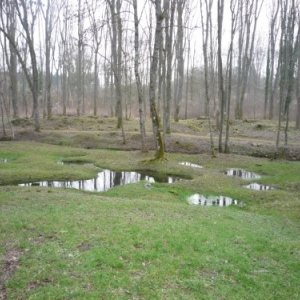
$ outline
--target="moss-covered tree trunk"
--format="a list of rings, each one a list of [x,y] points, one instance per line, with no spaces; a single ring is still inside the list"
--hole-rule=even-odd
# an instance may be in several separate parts
[[[156,152],[155,155],[155,159],[165,159],[165,154],[164,145],[161,132],[160,124],[155,102],[155,96],[157,76],[157,70],[160,46],[162,41],[162,24],[164,17],[163,13],[161,11],[161,0],[155,0],[156,18],[156,25],[155,38],[153,52],[150,69],[150,75],[149,94],[150,110],[152,122],[153,131],[155,140],[155,148]]]
[[[296,120],[296,129],[300,129],[300,66],[299,68],[300,62],[300,28],[298,28],[297,43],[297,52],[298,68],[297,73],[296,90],[297,107]]]

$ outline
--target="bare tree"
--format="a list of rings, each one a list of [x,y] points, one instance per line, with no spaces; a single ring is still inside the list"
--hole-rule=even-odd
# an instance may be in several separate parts
[[[36,54],[34,46],[34,35],[33,28],[39,8],[40,3],[35,3],[31,0],[28,1],[24,0],[14,0],[14,2],[18,19],[24,31],[24,36],[26,40],[27,45],[29,49],[29,53],[31,60],[31,75],[27,68],[24,59],[21,54],[21,51],[15,41],[11,38],[10,34],[6,30],[6,28],[1,25],[0,30],[9,41],[11,45],[14,49],[17,56],[21,64],[23,72],[24,72],[29,86],[33,97],[33,113],[35,125],[35,131],[40,131],[40,126],[38,105],[39,85],[39,78],[37,64]],[[0,2],[0,11],[3,12],[6,5],[6,3]],[[28,9],[28,5],[30,6],[31,20],[31,27],[29,24]],[[3,14],[1,14],[2,20],[3,18]]]
[[[175,12],[176,2],[175,0],[165,0],[164,4],[165,20],[165,38],[166,64],[166,98],[164,110],[164,132],[168,134],[171,133],[170,120],[170,111],[171,107],[172,89],[171,84],[172,74],[172,70],[173,48],[172,50],[173,42],[174,16]]]
[[[243,108],[246,90],[249,74],[251,64],[253,56],[254,43],[255,39],[257,26],[257,22],[261,9],[264,0],[248,0],[246,1],[240,0],[240,11],[243,12],[243,5],[245,5],[245,9],[244,13],[241,13],[240,22],[239,50],[239,60],[238,64],[239,68],[238,84],[236,104],[236,119],[243,119]],[[242,46],[245,41],[245,47]]]
[[[267,60],[266,80],[265,93],[265,115],[266,117],[267,104],[269,100],[269,119],[273,119],[274,115],[274,103],[275,93],[277,88],[279,76],[279,72],[278,71],[274,80],[275,68],[275,51],[276,43],[278,35],[278,14],[280,6],[280,1],[277,1],[273,6],[271,10],[271,18],[269,28],[270,26],[269,35],[269,46]]]
[[[53,44],[53,38],[52,34],[58,20],[59,8],[56,0],[47,0],[46,7],[46,11],[42,10],[45,23],[45,72],[46,72],[45,76],[46,94],[47,116],[48,119],[52,119],[52,102],[51,95],[52,75],[50,63],[51,55],[52,57],[55,50]]]
[[[177,94],[175,98],[175,103],[174,118],[175,122],[179,122],[179,115],[180,107],[182,100],[183,93],[184,75],[184,60],[183,56],[184,50],[184,41],[183,18],[183,11],[186,1],[187,0],[178,0],[177,7],[177,38],[176,47],[177,69],[178,76],[177,87]]]
[[[300,129],[300,29],[299,31],[300,25],[300,11],[298,9],[298,26],[297,45],[297,67],[296,86],[296,101],[297,105],[296,122],[295,127],[296,129]]]
[[[18,98],[18,90],[17,67],[17,55],[15,51],[14,44],[16,44],[16,28],[17,24],[15,7],[15,3],[13,2],[9,3],[7,0],[7,31],[11,38],[13,42],[9,42],[10,58],[9,62],[10,88],[10,95],[12,103],[13,109],[13,115],[14,119],[19,117]]]
[[[286,0],[281,3],[281,32],[282,30],[280,45],[281,58],[280,63],[280,94],[279,109],[278,124],[276,144],[276,152],[279,148],[280,134],[282,119],[283,115],[287,116],[286,117],[285,136],[285,150],[287,149],[288,143],[289,114],[289,107],[292,100],[293,95],[294,91],[294,79],[296,55],[297,43],[297,37],[299,33],[295,36],[295,25],[296,19],[295,0]]]
[[[146,137],[145,122],[144,105],[144,101],[142,88],[140,76],[139,71],[140,56],[139,51],[139,23],[137,7],[137,0],[133,0],[134,15],[135,35],[134,43],[135,47],[135,55],[134,66],[136,82],[138,95],[139,109],[139,120],[141,136],[141,148],[143,152],[147,149],[146,144]]]
[[[99,87],[99,74],[98,76],[99,69],[98,62],[99,50],[102,40],[102,38],[104,22],[99,21],[96,15],[97,10],[98,6],[98,1],[89,2],[86,0],[86,4],[89,16],[90,24],[90,30],[92,34],[93,40],[94,63],[94,78],[93,83],[94,81],[93,98],[93,112],[96,117],[97,113],[98,103],[99,91],[98,93]]]
[[[13,139],[14,137],[14,133],[11,121],[10,120],[9,104],[8,89],[8,82],[7,71],[5,68],[5,61],[7,62],[8,61],[7,44],[5,38],[4,40],[0,39],[0,42],[2,50],[2,51],[6,54],[2,56],[3,63],[2,61],[2,69],[1,66],[1,61],[0,64],[0,107],[1,119],[2,123],[3,135],[2,139]],[[11,130],[11,137],[7,137],[6,126],[6,121],[8,122]],[[9,66],[8,62],[7,65]],[[8,78],[11,79],[11,77]]]
[[[224,83],[223,72],[222,51],[222,34],[223,22],[224,4],[224,0],[218,0],[218,76],[219,92],[220,114],[219,138],[218,148],[220,153],[221,151],[222,153],[222,142],[223,124],[224,114],[225,98]]]
[[[209,72],[208,53],[208,49],[209,39],[213,38],[210,36],[211,32],[211,19],[213,0],[205,0],[205,1],[206,23],[204,20],[203,7],[202,0],[200,0],[200,11],[202,30],[203,42],[202,49],[203,47],[204,67],[204,80],[205,90],[207,113],[210,135],[210,144],[212,157],[216,157],[214,146],[212,131],[209,107],[211,96],[211,92],[209,87],[210,83]],[[213,75],[214,74],[210,74],[212,77]]]
[[[68,84],[68,55],[69,49],[68,45],[69,31],[70,24],[69,23],[68,17],[69,5],[68,1],[65,2],[64,11],[64,18],[62,26],[60,33],[61,47],[60,53],[62,69],[62,99],[63,113],[62,111],[63,116],[66,116],[67,105],[68,91],[67,92],[68,87],[67,82]]]
[[[77,57],[77,105],[77,115],[80,116],[83,109],[83,65],[82,67],[83,61],[83,50],[84,46],[83,35],[83,16],[82,1],[78,0],[77,20],[78,32],[78,39],[77,48],[78,52]]]
[[[190,76],[189,75],[189,68],[191,52],[190,49],[190,38],[187,43],[188,43],[187,54],[186,74],[186,80],[185,97],[185,108],[184,117],[186,121],[188,118],[188,100],[189,84],[189,80]]]
[[[225,148],[225,153],[229,153],[230,152],[229,141],[229,136],[230,114],[231,103],[232,85],[232,77],[233,55],[233,46],[235,34],[236,33],[238,14],[238,10],[235,10],[238,8],[237,1],[238,0],[231,0],[230,4],[231,18],[231,33],[230,42],[227,59],[227,80],[226,95],[227,99],[226,104],[227,109],[226,110],[226,127]]]
[[[122,77],[121,67],[122,65],[122,26],[120,12],[121,8],[121,4],[120,0],[117,0],[117,3],[115,3],[115,0],[107,0],[110,8],[111,14],[111,23],[112,33],[111,40],[112,62],[112,69],[113,71],[115,88],[117,101],[116,106],[116,112],[118,120],[117,123],[117,128],[123,128],[122,95],[121,89]],[[124,139],[124,134],[123,137]]]
[[[155,148],[156,152],[155,155],[155,159],[165,159],[165,154],[164,145],[162,137],[160,128],[160,124],[155,101],[156,96],[155,96],[157,81],[157,70],[159,54],[159,50],[161,46],[162,38],[162,23],[164,19],[164,15],[161,10],[161,0],[152,0],[155,6],[156,16],[156,24],[155,37],[151,62],[150,71],[149,95],[150,109],[153,130],[155,141]]]
[[[104,32],[105,37],[104,38],[104,59],[103,63],[104,81],[104,99],[109,103],[110,115],[112,118],[114,115],[114,101],[113,96],[114,92],[113,87],[113,81],[112,68],[110,63],[107,57],[108,56],[107,51],[108,53],[108,39],[110,32],[106,31],[107,32]],[[108,14],[108,10],[106,13]]]

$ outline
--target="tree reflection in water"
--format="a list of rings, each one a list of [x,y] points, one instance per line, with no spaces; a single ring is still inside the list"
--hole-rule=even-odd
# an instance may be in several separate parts
[[[259,179],[260,177],[261,176],[255,173],[246,171],[242,169],[239,169],[233,168],[226,171],[226,175],[230,176],[234,176],[239,177],[243,179]]]
[[[203,195],[198,194],[194,194],[188,198],[188,202],[191,204],[199,205],[204,206],[228,206],[233,204],[236,205],[238,204],[238,201],[233,199],[229,197],[223,196],[210,196],[206,197]]]
[[[127,184],[136,183],[142,180],[148,181],[149,183],[158,182],[172,183],[181,179],[173,177],[157,174],[151,174],[151,176],[143,173],[135,172],[118,172],[105,169],[103,171],[98,173],[97,177],[92,179],[87,180],[69,181],[44,181],[32,183],[28,183],[20,184],[20,186],[42,186],[46,187],[67,188],[71,188],[88,191],[95,192],[101,192],[106,191],[116,186],[122,186]]]

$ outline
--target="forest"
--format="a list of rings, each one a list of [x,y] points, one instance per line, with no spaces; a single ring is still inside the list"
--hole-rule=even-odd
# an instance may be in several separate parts
[[[3,0],[0,5],[0,104],[3,129],[6,136],[5,123],[11,124],[11,119],[24,118],[33,118],[35,131],[39,131],[41,118],[50,120],[55,116],[79,116],[90,115],[116,118],[116,128],[123,128],[123,119],[139,118],[141,138],[145,140],[145,119],[151,117],[158,157],[163,147],[161,134],[171,133],[171,120],[177,121],[185,119],[205,117],[209,120],[210,132],[212,123],[216,124],[219,134],[218,150],[228,152],[230,120],[257,119],[273,120],[278,123],[276,147],[279,148],[280,130],[284,125],[285,143],[287,147],[289,126],[300,129],[300,13],[298,0],[146,0],[82,0],[72,1],[44,0],[40,1],[24,0]]]
[[[85,299],[167,299],[208,300],[212,299],[249,300],[300,299],[299,279],[300,271],[300,0],[0,0],[0,300]]]

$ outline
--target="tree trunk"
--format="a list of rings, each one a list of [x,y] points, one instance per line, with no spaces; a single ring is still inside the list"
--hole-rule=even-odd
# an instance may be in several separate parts
[[[171,133],[170,118],[171,101],[172,95],[171,81],[172,79],[172,63],[173,53],[172,49],[173,41],[174,16],[176,2],[175,0],[169,1],[171,0],[165,0],[164,8],[165,14],[165,21],[166,43],[166,59],[167,63],[166,70],[166,102],[164,114],[164,129],[165,133],[169,134]],[[169,6],[171,1],[171,7]],[[169,17],[170,14],[170,19]]]
[[[274,118],[274,104],[275,92],[277,88],[278,85],[279,75],[278,69],[274,80],[275,59],[275,48],[278,31],[278,28],[276,27],[277,19],[278,14],[280,5],[279,0],[277,2],[277,7],[275,11],[273,12],[270,25],[270,37],[269,35],[270,41],[270,98],[269,113],[269,117],[268,117],[270,120]],[[277,59],[280,60],[280,58]]]
[[[12,102],[13,110],[13,115],[14,119],[19,117],[18,98],[18,88],[17,67],[17,56],[13,45],[10,41],[9,45],[10,51],[10,64],[9,68],[10,82],[10,94]],[[8,31],[10,36],[13,41],[13,43],[16,43],[16,18],[15,5],[12,1],[9,17],[9,26]]]
[[[139,25],[137,9],[137,0],[133,0],[134,14],[135,36],[135,57],[134,66],[136,82],[138,95],[139,109],[139,120],[141,136],[141,148],[142,152],[147,150],[146,145],[146,138],[145,121],[144,108],[143,110],[144,104],[143,93],[142,88],[139,71],[139,30],[138,25]]]
[[[225,143],[225,147],[224,151],[225,153],[229,153],[230,151],[229,142],[229,138],[230,116],[231,97],[232,87],[232,76],[233,54],[233,44],[236,31],[237,23],[237,18],[238,12],[235,11],[237,2],[236,0],[231,0],[230,8],[231,12],[231,37],[229,49],[228,54],[228,66],[227,91],[226,93],[227,97],[226,106],[227,104],[226,117],[226,128]]]
[[[244,20],[246,28],[246,36],[244,36],[246,41],[242,62],[241,86],[242,86],[240,97],[236,99],[238,104],[237,108],[237,112],[236,116],[239,120],[243,118],[243,109],[245,97],[246,90],[247,86],[251,63],[252,63],[254,44],[256,32],[257,22],[258,17],[260,13],[263,1],[262,1],[260,7],[258,7],[258,0],[252,0],[252,2],[246,2],[246,7],[245,20]],[[252,25],[252,20],[254,23],[252,32],[251,29]],[[254,21],[252,19],[254,16]]]
[[[27,9],[25,0],[20,0],[19,2],[15,0],[15,4],[17,8],[17,13],[20,20],[25,31],[27,43],[31,60],[32,74],[32,78],[29,83],[33,98],[33,111],[35,131],[40,131],[39,110],[38,100],[39,92],[39,78],[37,66],[37,62],[36,55],[34,47],[33,34],[30,30],[29,26],[28,21]],[[27,75],[27,81],[30,77],[26,69]],[[19,6],[23,7],[22,8],[23,14],[21,12]],[[19,58],[20,60],[21,54]]]
[[[223,126],[224,114],[225,96],[223,78],[223,73],[222,52],[222,32],[224,5],[224,0],[218,0],[218,70],[219,92],[220,114],[219,139],[219,142],[218,147],[220,154],[223,150],[222,149],[222,142]]]
[[[50,62],[51,40],[52,28],[53,24],[52,15],[50,4],[50,0],[47,1],[45,20],[45,63],[46,67],[45,84],[47,111],[47,116],[48,120],[53,118],[52,117],[52,110],[51,91],[51,86],[52,82],[50,66]]]
[[[78,52],[77,63],[77,116],[80,116],[82,112],[83,93],[82,92],[83,86],[82,81],[83,83],[82,77],[83,69],[82,65],[83,55],[83,30],[82,11],[81,0],[78,0],[78,14],[77,18],[78,26],[78,41],[77,48]]]
[[[122,128],[123,124],[122,111],[122,103],[121,80],[122,82],[121,75],[121,50],[122,36],[121,19],[119,14],[120,12],[120,5],[121,5],[119,0],[117,0],[117,4],[115,4],[115,0],[110,0],[112,1],[108,1],[110,7],[111,15],[112,35],[111,40],[112,62],[113,60],[112,67],[113,71],[115,88],[116,96],[116,106],[117,124],[117,128]]]
[[[189,74],[189,70],[190,54],[191,54],[190,47],[190,40],[188,40],[188,45],[187,56],[186,73],[186,82],[185,99],[185,120],[189,119],[188,118],[188,98],[189,82],[189,78],[190,78]]]
[[[21,53],[17,46],[15,41],[11,37],[4,27],[0,26],[0,30],[9,41],[11,45],[14,49],[17,56],[21,64],[23,71],[24,72],[33,97],[33,111],[34,123],[35,131],[40,131],[39,112],[38,108],[39,80],[37,65],[36,55],[34,47],[33,36],[33,32],[29,28],[27,8],[25,0],[19,0],[21,1],[14,0],[15,7],[16,9],[16,13],[24,31],[25,31],[25,36],[28,48],[29,48],[29,53],[31,60],[31,75],[27,68],[26,63],[22,57]],[[3,2],[0,2],[0,11],[3,11]],[[35,18],[33,18],[32,25],[34,22]]]
[[[280,86],[279,96],[278,123],[277,127],[276,144],[276,152],[278,152],[279,148],[280,133],[282,120],[282,115],[283,101],[285,89],[286,81],[286,69],[282,67],[283,63],[283,61],[285,58],[284,44],[285,28],[286,13],[282,12],[283,14],[281,22],[282,31],[281,33],[280,46],[280,50],[279,48],[280,53],[278,61],[278,66],[277,75],[279,79],[279,73],[280,75]]]
[[[206,0],[205,2],[206,6],[206,23],[204,23],[203,9],[202,0],[200,0],[200,12],[202,28],[203,43],[202,48],[203,48],[204,66],[204,83],[205,87],[206,109],[206,115],[208,118],[210,137],[210,141],[211,153],[212,157],[216,157],[214,146],[212,131],[210,115],[209,109],[210,99],[211,97],[209,89],[209,84],[208,63],[208,46],[209,36],[211,32],[210,30],[211,22],[211,12],[212,8],[213,0],[210,0],[208,4]],[[213,76],[213,74],[210,75]]]
[[[294,84],[295,62],[295,57],[297,45],[297,37],[295,40],[294,33],[295,23],[296,17],[295,4],[293,0],[291,6],[288,5],[288,2],[282,3],[282,8],[281,29],[282,31],[280,45],[281,58],[280,65],[280,100],[279,115],[277,135],[276,144],[276,151],[280,150],[279,149],[279,144],[281,124],[283,113],[286,117],[285,138],[285,150],[286,152],[288,141],[289,111],[289,107],[292,100]]]
[[[289,119],[290,115],[289,113],[290,109],[290,105],[293,99],[295,78],[294,80],[295,68],[296,57],[297,45],[297,36],[295,40],[294,32],[296,17],[295,3],[293,0],[290,9],[289,17],[287,27],[287,42],[288,40],[287,49],[287,63],[288,61],[287,69],[288,67],[287,76],[287,93],[285,101],[284,112],[286,117],[285,136],[285,146],[284,148],[287,152],[288,143],[288,139]],[[300,28],[298,28],[298,36],[299,34]]]
[[[239,0],[239,13],[240,11],[239,25],[240,31],[239,29],[238,48],[238,57],[237,66],[238,70],[237,79],[236,100],[235,111],[235,118],[239,119],[240,117],[240,110],[241,112],[240,103],[240,98],[242,82],[242,61],[243,51],[244,37],[245,25],[243,20],[244,10],[244,0]]]
[[[98,54],[99,44],[97,41],[97,43],[94,55],[95,55],[94,60],[94,82],[93,99],[93,112],[94,116],[97,116],[97,112],[98,108],[97,104],[98,102],[98,88],[99,84],[98,71]]]
[[[120,0],[117,0],[117,39],[118,43],[117,50],[117,71],[118,75],[117,86],[118,84],[117,91],[117,105],[118,109],[117,110],[117,118],[118,116],[117,128],[122,128],[123,136],[123,140],[125,140],[124,138],[123,125],[123,109],[122,104],[123,106],[122,99],[122,94],[121,90],[122,78],[121,73],[122,75],[121,67],[122,69],[122,28],[121,15],[120,17],[121,11],[121,4]]]
[[[270,79],[271,81],[270,74],[270,47],[268,47],[267,54],[266,72],[265,87],[265,91],[264,108],[264,119],[268,118],[267,117],[267,107],[269,98],[270,86]]]
[[[296,101],[297,105],[296,122],[295,127],[296,129],[300,129],[300,27],[298,27],[297,44],[297,55],[298,65],[296,81]],[[298,26],[300,26],[299,24]]]
[[[157,112],[155,100],[156,85],[157,77],[157,70],[159,51],[161,45],[162,37],[162,23],[165,15],[161,11],[161,0],[155,0],[156,18],[156,25],[154,46],[153,51],[150,69],[149,97],[151,117],[154,136],[155,142],[155,159],[165,159],[165,154],[163,141],[161,133],[160,126],[159,118]]]
[[[67,44],[68,28],[68,20],[67,16],[68,8],[68,2],[67,2],[64,7],[65,11],[64,13],[65,17],[63,21],[63,27],[61,31],[60,32],[62,52],[62,58],[61,62],[62,66],[62,82],[61,86],[62,92],[62,104],[63,110],[61,115],[66,116],[67,112],[67,85],[68,81],[67,70],[68,70],[67,65],[67,58],[68,48]]]
[[[185,0],[178,0],[177,7],[178,20],[177,23],[178,28],[177,31],[177,52],[176,50],[177,58],[177,70],[178,74],[177,95],[175,98],[175,104],[174,121],[177,122],[179,121],[179,115],[180,107],[182,100],[183,93],[184,75],[184,61],[183,54],[184,50],[183,39],[183,9],[185,4]]]

